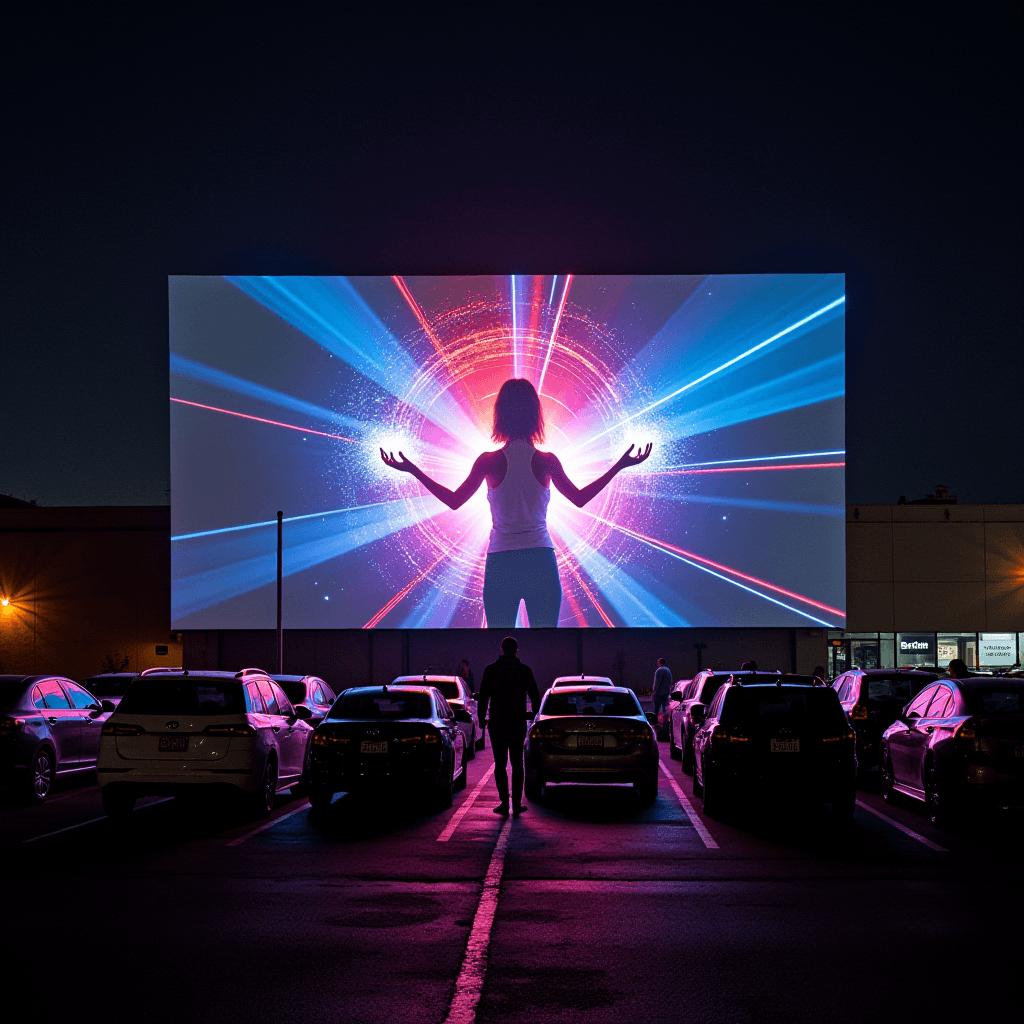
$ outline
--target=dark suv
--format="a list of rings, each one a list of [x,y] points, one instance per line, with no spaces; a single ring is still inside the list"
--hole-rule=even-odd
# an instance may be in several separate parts
[[[858,769],[861,774],[879,768],[881,736],[899,716],[902,710],[914,696],[938,677],[932,672],[907,669],[854,669],[839,676],[833,684],[843,708],[852,724],[856,735]]]
[[[834,690],[825,686],[786,681],[780,674],[773,683],[758,677],[754,682],[736,674],[718,691],[695,735],[694,793],[703,794],[705,812],[712,817],[720,816],[731,804],[775,794],[810,796],[830,802],[835,816],[848,819],[854,812],[856,785],[856,762],[854,736]]]

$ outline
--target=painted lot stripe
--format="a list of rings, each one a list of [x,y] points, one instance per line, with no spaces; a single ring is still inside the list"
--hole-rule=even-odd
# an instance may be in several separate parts
[[[91,819],[37,836],[22,840],[22,843],[30,843],[44,839],[101,821],[107,820],[108,815],[104,815]],[[172,797],[165,797],[154,800],[149,803],[141,805],[138,809],[140,810],[166,802],[172,799]]]
[[[512,820],[508,818],[504,823],[492,854],[484,880],[483,889],[472,927],[463,964],[456,982],[453,998],[445,1024],[473,1024],[484,981],[489,943],[495,915]]]
[[[461,805],[439,836],[437,842],[448,842],[454,832],[479,795],[485,785],[493,774],[496,766],[492,763],[466,800]]]
[[[241,844],[254,836],[275,826],[286,819],[308,808],[309,804],[308,800],[303,800],[298,806],[249,832],[225,844],[226,846],[231,847],[237,846]]]
[[[661,770],[668,780],[690,822],[708,849],[718,849],[719,845],[714,839],[697,814],[683,791],[662,761],[660,765]]]
[[[923,836],[892,818],[876,810],[860,800],[856,800],[856,805],[896,828],[908,836],[928,847],[939,852],[949,852],[946,848]]]

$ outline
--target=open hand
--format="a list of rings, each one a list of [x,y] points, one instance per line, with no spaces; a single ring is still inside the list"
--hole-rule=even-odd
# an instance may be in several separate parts
[[[387,454],[382,447],[380,451],[383,462],[390,467],[402,472],[413,473],[416,468],[412,462],[405,457],[403,452],[399,451],[397,460],[393,452]]]
[[[617,465],[618,470],[637,466],[644,462],[649,456],[653,447],[651,443],[647,443],[646,447],[630,445],[629,449],[619,459]],[[636,454],[632,455],[634,447],[637,449]]]

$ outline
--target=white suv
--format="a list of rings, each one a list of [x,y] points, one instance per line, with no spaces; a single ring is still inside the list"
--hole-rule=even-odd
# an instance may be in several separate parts
[[[292,705],[278,684],[266,676],[248,671],[239,674],[217,671],[179,672],[147,676],[132,683],[115,711],[103,726],[96,772],[105,811],[112,817],[130,815],[138,797],[150,794],[179,795],[200,786],[223,785],[246,795],[255,811],[264,817],[272,810],[276,793],[283,788],[300,786],[305,781],[312,728],[308,723],[309,709]]]

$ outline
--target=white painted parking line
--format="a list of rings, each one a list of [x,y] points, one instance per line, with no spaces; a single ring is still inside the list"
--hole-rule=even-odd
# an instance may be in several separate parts
[[[485,977],[488,948],[496,910],[499,890],[512,820],[508,817],[502,827],[485,876],[480,901],[474,919],[462,967],[456,982],[453,999],[444,1024],[473,1024]]]
[[[719,845],[714,839],[699,817],[680,786],[672,776],[668,769],[662,761],[659,766],[667,778],[674,792],[689,820],[708,849],[718,849]]]
[[[494,772],[496,766],[492,763],[470,794],[455,813],[438,838],[438,842],[445,842],[449,840],[463,818],[470,809],[485,785]]]
[[[308,800],[303,800],[300,805],[291,810],[245,834],[240,837],[230,841],[224,845],[232,847],[239,845],[254,836],[264,831],[273,827],[282,821],[308,808],[309,804]]]
[[[30,843],[73,830],[91,824],[108,819],[106,814],[98,817],[37,836],[22,840],[22,843]],[[173,797],[163,797],[142,805],[138,808],[139,810],[169,801]]]
[[[892,818],[876,810],[867,804],[859,800],[856,800],[856,805],[896,828],[905,834],[926,846],[934,850],[941,852],[949,852],[947,849],[911,829]]]

